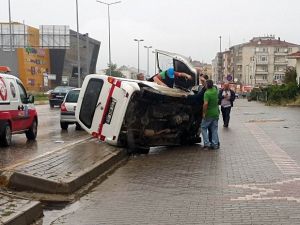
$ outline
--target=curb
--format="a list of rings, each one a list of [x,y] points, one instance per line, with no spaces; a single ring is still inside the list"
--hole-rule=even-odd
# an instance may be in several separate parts
[[[123,159],[122,150],[115,155],[109,157],[99,162],[96,166],[89,168],[84,172],[76,178],[68,181],[55,182],[37,177],[17,172],[13,173],[11,177],[9,182],[8,187],[18,190],[27,190],[36,191],[44,193],[59,194],[70,194],[74,192],[106,171],[112,166],[118,162]]]
[[[36,176],[33,174],[22,171],[22,168],[14,171],[10,178],[8,183],[8,187],[18,191],[34,191],[42,193],[57,194],[62,194],[66,195],[74,193],[76,191],[110,169],[112,167],[117,164],[124,159],[127,155],[123,149],[119,149],[113,148],[113,151],[109,151],[104,157],[100,159],[90,166],[86,168],[83,168],[79,173],[75,174],[68,178],[64,177],[61,179],[46,179],[42,176]],[[35,163],[39,163],[40,157]],[[47,156],[43,159],[47,160]]]
[[[5,216],[1,216],[0,219],[0,224],[9,225],[26,225],[31,224],[36,221],[43,216],[43,211],[42,204],[39,202],[35,201],[31,201],[27,204],[22,206],[23,207],[18,208],[17,213],[11,212],[11,215]],[[0,193],[12,199],[12,202],[15,201],[23,199],[9,194],[6,194]]]

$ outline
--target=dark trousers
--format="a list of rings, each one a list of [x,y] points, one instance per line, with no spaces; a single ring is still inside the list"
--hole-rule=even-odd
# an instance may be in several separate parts
[[[221,107],[222,117],[223,117],[224,127],[228,127],[230,118],[231,107],[225,107],[227,108]]]

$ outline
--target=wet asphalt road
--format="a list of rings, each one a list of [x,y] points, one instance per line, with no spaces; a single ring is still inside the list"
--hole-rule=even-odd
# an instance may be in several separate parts
[[[25,134],[21,134],[13,135],[12,140],[12,145],[7,148],[0,148],[0,169],[3,169],[5,167],[9,167],[29,160],[44,154],[57,150],[73,143],[76,141],[90,137],[85,131],[75,131],[75,125],[70,125],[67,131],[61,131],[59,120],[60,112],[59,108],[50,109],[49,105],[37,105],[36,107],[38,114],[38,135],[36,141],[27,141]]]

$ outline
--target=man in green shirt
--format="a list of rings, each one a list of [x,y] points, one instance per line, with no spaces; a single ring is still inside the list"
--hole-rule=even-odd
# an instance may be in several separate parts
[[[214,87],[213,82],[212,80],[207,80],[206,82],[206,86],[207,90],[205,92],[204,96],[203,113],[203,117],[201,125],[201,129],[204,143],[204,149],[212,148],[213,149],[219,149],[218,125],[219,114],[218,99],[218,91],[216,87]],[[212,135],[212,139],[210,143],[208,136],[208,129],[211,130]]]

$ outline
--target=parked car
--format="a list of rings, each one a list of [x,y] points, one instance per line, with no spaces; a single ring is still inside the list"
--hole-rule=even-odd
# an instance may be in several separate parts
[[[33,104],[34,102],[34,97],[30,95],[28,96],[26,91],[22,83],[16,76],[5,74],[0,74],[0,146],[7,146],[11,145],[12,135],[20,133],[25,133],[28,140],[35,140],[37,135],[38,118],[36,110]]]
[[[198,78],[196,70],[189,61],[185,57],[172,53],[156,50],[159,70],[165,70],[164,65],[173,65],[175,71],[188,73],[194,78],[191,80],[187,80],[180,78],[175,79],[175,88],[170,88],[159,85],[153,82],[124,79],[106,76],[107,75],[88,75],[85,79],[82,86],[77,105],[76,118],[81,127],[94,136],[101,140],[113,145],[126,147],[131,151],[136,151],[147,153],[152,146],[168,146],[197,143],[201,141],[199,130],[201,119],[201,106],[190,103],[186,98],[189,95],[195,95],[191,88],[198,84]],[[168,62],[161,62],[162,57]]]
[[[49,96],[53,90],[51,89],[49,90],[45,92],[44,91],[44,95],[48,95]]]
[[[75,88],[76,87],[64,86],[57,86],[49,95],[49,103],[51,108],[53,108],[55,106],[60,106],[62,103],[67,93],[71,90]]]
[[[77,122],[75,116],[75,112],[77,104],[78,97],[80,92],[80,88],[77,88],[70,90],[65,97],[65,98],[62,104],[61,104],[60,123],[61,129],[66,130],[70,124],[76,124],[76,130],[81,130],[81,128],[79,124]]]

